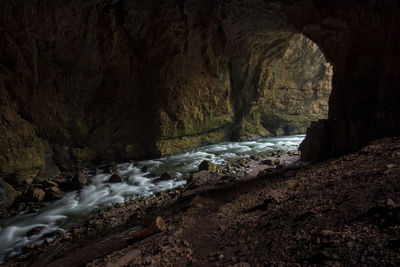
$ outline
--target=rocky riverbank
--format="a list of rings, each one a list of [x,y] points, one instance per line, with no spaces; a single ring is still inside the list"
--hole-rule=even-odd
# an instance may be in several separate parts
[[[84,216],[68,221],[66,227],[70,229],[68,233],[58,230],[48,233],[44,237],[44,243],[51,243],[56,239],[70,238],[72,233],[97,236],[105,227],[116,226],[124,223],[132,213],[138,213],[138,218],[142,218],[150,210],[174,203],[184,195],[206,190],[227,186],[233,183],[242,182],[254,178],[261,172],[265,173],[283,169],[285,167],[299,160],[299,151],[288,151],[278,150],[274,152],[266,152],[246,158],[233,160],[220,165],[216,165],[205,159],[199,166],[199,171],[191,174],[186,185],[167,192],[160,192],[150,197],[146,197],[128,201],[128,202],[115,205],[114,207],[96,212],[89,218]],[[100,172],[108,172],[112,175],[105,183],[122,183],[122,180],[118,173],[117,167],[109,166],[86,171],[90,173]],[[90,183],[90,176],[80,173],[71,178],[76,180],[75,187],[77,189],[85,184]],[[164,173],[152,182],[156,184],[159,182],[167,180],[174,179],[176,173]],[[31,212],[35,212],[35,208],[46,205],[46,202],[32,203],[34,202],[21,202],[20,206],[28,205]],[[46,227],[40,226],[35,226],[27,232],[27,236],[37,235],[44,231]],[[35,244],[31,244],[24,248],[24,251],[35,250],[43,245],[40,242]],[[77,226],[71,230],[71,225]],[[78,221],[84,223],[79,225]],[[122,213],[127,216],[121,216]]]
[[[63,236],[40,247],[24,249],[24,254],[9,262],[10,266],[29,265],[70,266],[84,264],[91,266],[185,265],[246,266],[253,264],[337,264],[398,265],[400,261],[399,239],[400,229],[400,138],[378,140],[354,154],[297,169],[286,168],[268,173],[262,170],[259,175],[247,174],[248,180],[236,179],[234,174],[229,176],[231,182],[165,192],[139,200],[133,200],[96,213]],[[145,225],[157,216],[163,216],[167,225],[166,231],[132,244],[125,244],[104,250],[102,244],[119,236],[128,230],[141,225]],[[253,165],[255,161],[269,163],[267,158],[247,160],[236,164]],[[93,252],[86,254],[79,253],[89,249]]]

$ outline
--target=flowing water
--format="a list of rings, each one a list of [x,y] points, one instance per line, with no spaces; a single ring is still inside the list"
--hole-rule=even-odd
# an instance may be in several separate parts
[[[86,216],[96,209],[124,202],[130,199],[149,196],[157,192],[169,190],[185,184],[190,173],[198,170],[198,165],[204,160],[208,160],[216,164],[225,164],[229,161],[247,157],[270,151],[283,150],[297,150],[305,135],[290,136],[269,138],[245,142],[226,142],[199,148],[186,153],[150,160],[121,164],[117,166],[118,172],[123,179],[122,183],[111,184],[106,182],[112,174],[101,173],[90,178],[91,183],[80,190],[68,193],[64,198],[55,202],[35,213],[21,215],[0,221],[0,263],[4,261],[7,257],[11,257],[20,253],[23,246],[32,243],[42,243],[45,238],[56,238],[51,234],[57,232],[63,233],[69,221]],[[161,174],[166,172],[174,174],[172,180],[162,181],[157,181]],[[27,237],[28,231],[35,227],[41,230]]]

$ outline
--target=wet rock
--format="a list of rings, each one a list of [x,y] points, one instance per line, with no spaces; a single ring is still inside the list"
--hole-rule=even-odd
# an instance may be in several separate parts
[[[202,161],[198,167],[199,169],[199,171],[208,171],[215,172],[216,170],[216,165],[213,163],[207,160],[203,160],[205,161]]]
[[[387,165],[386,166],[387,171],[388,170],[393,169],[396,167],[396,164],[389,164]]]
[[[57,186],[52,186],[54,187],[51,187],[44,189],[45,193],[45,200],[48,201],[56,200],[61,199],[65,196],[65,192],[61,191]]]
[[[148,170],[149,169],[145,166],[141,167],[141,169],[142,172],[147,172]]]
[[[273,162],[273,165],[280,165],[280,160],[278,159],[274,159],[276,160],[273,160],[272,164]]]
[[[32,188],[28,190],[28,192],[27,196],[29,201],[36,202],[40,202],[44,199],[45,195],[45,191],[41,189],[37,188]]]
[[[117,167],[114,165],[104,165],[106,166],[102,166],[98,167],[99,172],[104,173],[109,173],[114,174],[112,173],[117,173]]]
[[[5,209],[9,207],[13,204],[15,200],[18,196],[18,193],[11,185],[0,180],[0,209]]]
[[[43,237],[44,239],[49,238],[55,238],[55,237],[63,235],[64,232],[60,230],[56,230],[51,232],[50,232],[44,235]]]
[[[107,182],[110,183],[121,183],[123,181],[121,177],[117,174],[113,174],[109,179]]]
[[[88,181],[88,176],[86,174],[81,172],[77,172],[73,178],[72,177],[71,185],[73,188],[74,189],[79,189],[86,185]]]
[[[27,232],[26,236],[30,237],[31,236],[40,234],[41,232],[45,227],[43,226],[38,226],[34,227]]]
[[[173,175],[169,173],[163,173],[158,180],[163,181],[169,180],[173,179]]]

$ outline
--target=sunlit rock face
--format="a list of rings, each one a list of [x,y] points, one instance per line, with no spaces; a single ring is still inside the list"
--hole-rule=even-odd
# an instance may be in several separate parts
[[[252,138],[257,137],[256,133],[262,136],[266,135],[285,135],[305,133],[311,122],[328,117],[328,102],[331,91],[333,69],[326,61],[324,57],[317,45],[299,33],[288,40],[289,45],[281,57],[272,60],[266,56],[259,73],[258,90],[259,97],[256,102],[251,104],[251,111],[245,115],[241,124],[241,139]],[[263,130],[268,132],[263,134]],[[261,129],[258,133],[257,129]]]
[[[316,79],[323,71],[321,65],[308,74],[307,82],[295,85],[297,77],[290,69],[293,65],[287,55],[302,48],[295,45],[300,32],[318,45],[334,69],[333,89],[329,104],[329,119],[313,125],[302,147],[304,160],[318,159],[354,150],[370,139],[399,133],[399,28],[399,6],[397,1],[318,1],[263,1],[259,0],[203,1],[187,0],[131,1],[56,1],[21,0],[0,2],[0,130],[0,175],[8,182],[19,175],[33,179],[38,175],[53,176],[60,170],[72,169],[90,162],[154,156],[172,153],[203,144],[241,137],[250,138],[262,135],[291,132],[304,129],[305,125],[291,125],[296,106],[309,111],[319,108],[321,112],[327,108],[324,102],[308,106],[304,104],[305,99],[315,99],[308,89],[325,88],[329,81],[323,77],[323,85],[318,87]],[[285,101],[284,94],[294,96],[298,102]],[[260,104],[264,101],[270,107],[264,111]],[[318,89],[315,94],[327,95],[326,91]],[[285,70],[293,80],[283,78]],[[332,71],[326,66],[325,74]],[[306,121],[315,119],[307,116]],[[290,112],[283,115],[285,109]]]

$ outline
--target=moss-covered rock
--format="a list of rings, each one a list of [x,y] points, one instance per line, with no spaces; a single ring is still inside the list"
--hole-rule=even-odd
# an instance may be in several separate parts
[[[0,172],[10,183],[18,185],[27,184],[31,183],[36,177],[40,170],[45,169],[45,149],[41,139],[36,136],[36,127],[20,117],[11,104],[2,106],[0,101],[0,157]],[[0,98],[7,98],[7,93],[6,93],[0,89],[0,94],[4,94]]]
[[[205,161],[202,161],[198,167],[199,171],[207,171],[214,172],[218,169],[217,168],[216,164],[213,163],[207,160],[203,160]]]
[[[15,200],[18,196],[19,194],[11,185],[0,180],[0,209],[5,209],[9,207],[13,204]]]

